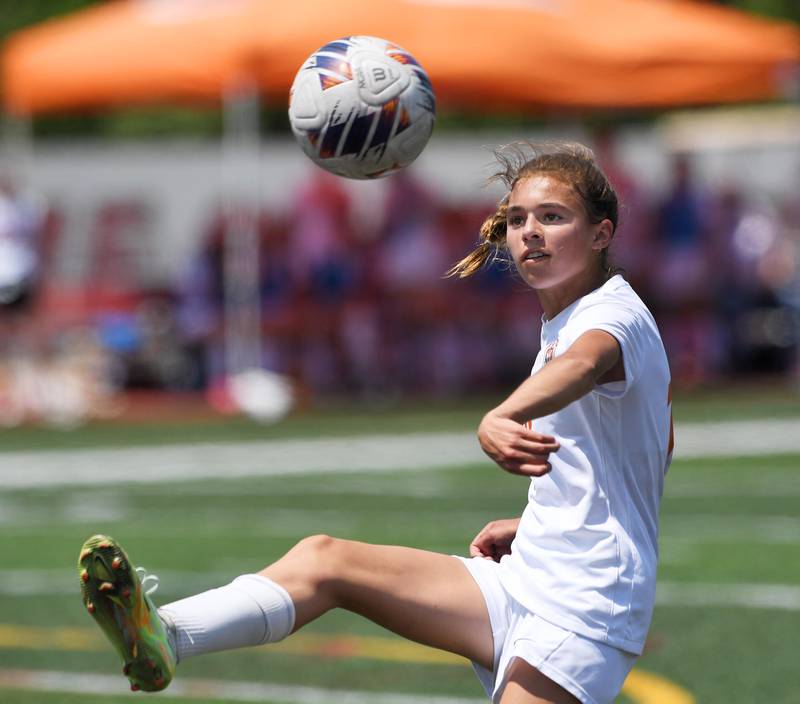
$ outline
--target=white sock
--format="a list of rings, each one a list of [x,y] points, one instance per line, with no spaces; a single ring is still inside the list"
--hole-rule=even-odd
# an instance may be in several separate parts
[[[280,585],[264,576],[255,574],[247,574],[238,577],[228,585],[201,593],[163,606],[157,611],[165,624],[178,661],[194,655],[280,641],[292,632],[295,618],[294,606],[288,593]]]

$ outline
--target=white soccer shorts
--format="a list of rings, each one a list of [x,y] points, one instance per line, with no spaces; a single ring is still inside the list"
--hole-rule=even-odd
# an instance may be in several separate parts
[[[618,695],[627,676],[636,661],[637,656],[601,642],[590,639],[555,625],[524,609],[506,592],[501,583],[498,563],[482,558],[458,558],[464,563],[483,593],[489,614],[494,641],[494,668],[492,672],[473,662],[473,668],[491,700],[499,700],[508,666],[514,657],[519,657],[574,695],[584,704],[611,704]]]

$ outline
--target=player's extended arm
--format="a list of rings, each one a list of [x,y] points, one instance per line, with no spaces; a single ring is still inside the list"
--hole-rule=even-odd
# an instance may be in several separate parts
[[[483,451],[505,470],[515,474],[539,476],[548,472],[551,468],[546,458],[559,447],[554,438],[526,428],[523,424],[529,420],[554,413],[588,393],[601,381],[617,379],[621,369],[622,354],[617,340],[609,333],[598,330],[590,330],[579,337],[567,350],[521,384],[505,401],[485,415],[478,429],[478,437]]]

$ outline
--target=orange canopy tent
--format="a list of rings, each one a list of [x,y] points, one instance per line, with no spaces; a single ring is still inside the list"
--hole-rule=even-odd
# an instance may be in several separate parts
[[[793,24],[762,20],[737,11],[684,0],[176,0],[117,0],[19,32],[9,40],[2,57],[3,100],[7,111],[21,115],[60,110],[153,103],[218,101],[239,77],[254,80],[267,100],[283,103],[296,70],[309,53],[331,39],[352,34],[370,34],[385,37],[411,51],[428,70],[440,103],[453,107],[483,110],[530,110],[543,108],[650,107],[774,99],[785,96],[800,64],[800,29]]]

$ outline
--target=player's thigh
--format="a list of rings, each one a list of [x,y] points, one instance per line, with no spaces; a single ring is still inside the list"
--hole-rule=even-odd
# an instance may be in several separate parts
[[[340,545],[346,553],[347,568],[338,584],[342,606],[366,617],[403,636],[422,643],[463,655],[491,669],[493,659],[493,645],[492,630],[484,597],[476,582],[461,561],[451,556],[410,548],[394,546],[379,546],[343,540]]]
[[[579,700],[566,690],[521,658],[514,658],[509,664],[501,694],[500,704],[580,704]]]
[[[315,593],[328,595],[334,605],[362,615],[402,636],[427,645],[462,655],[491,669],[493,660],[493,642],[491,625],[482,592],[463,563],[452,556],[406,547],[379,545],[315,536],[297,553],[297,561],[315,565],[317,584],[312,586]],[[298,585],[296,593],[291,582],[293,570],[280,562],[264,571],[285,586],[294,599],[296,594],[302,600],[302,585]]]

